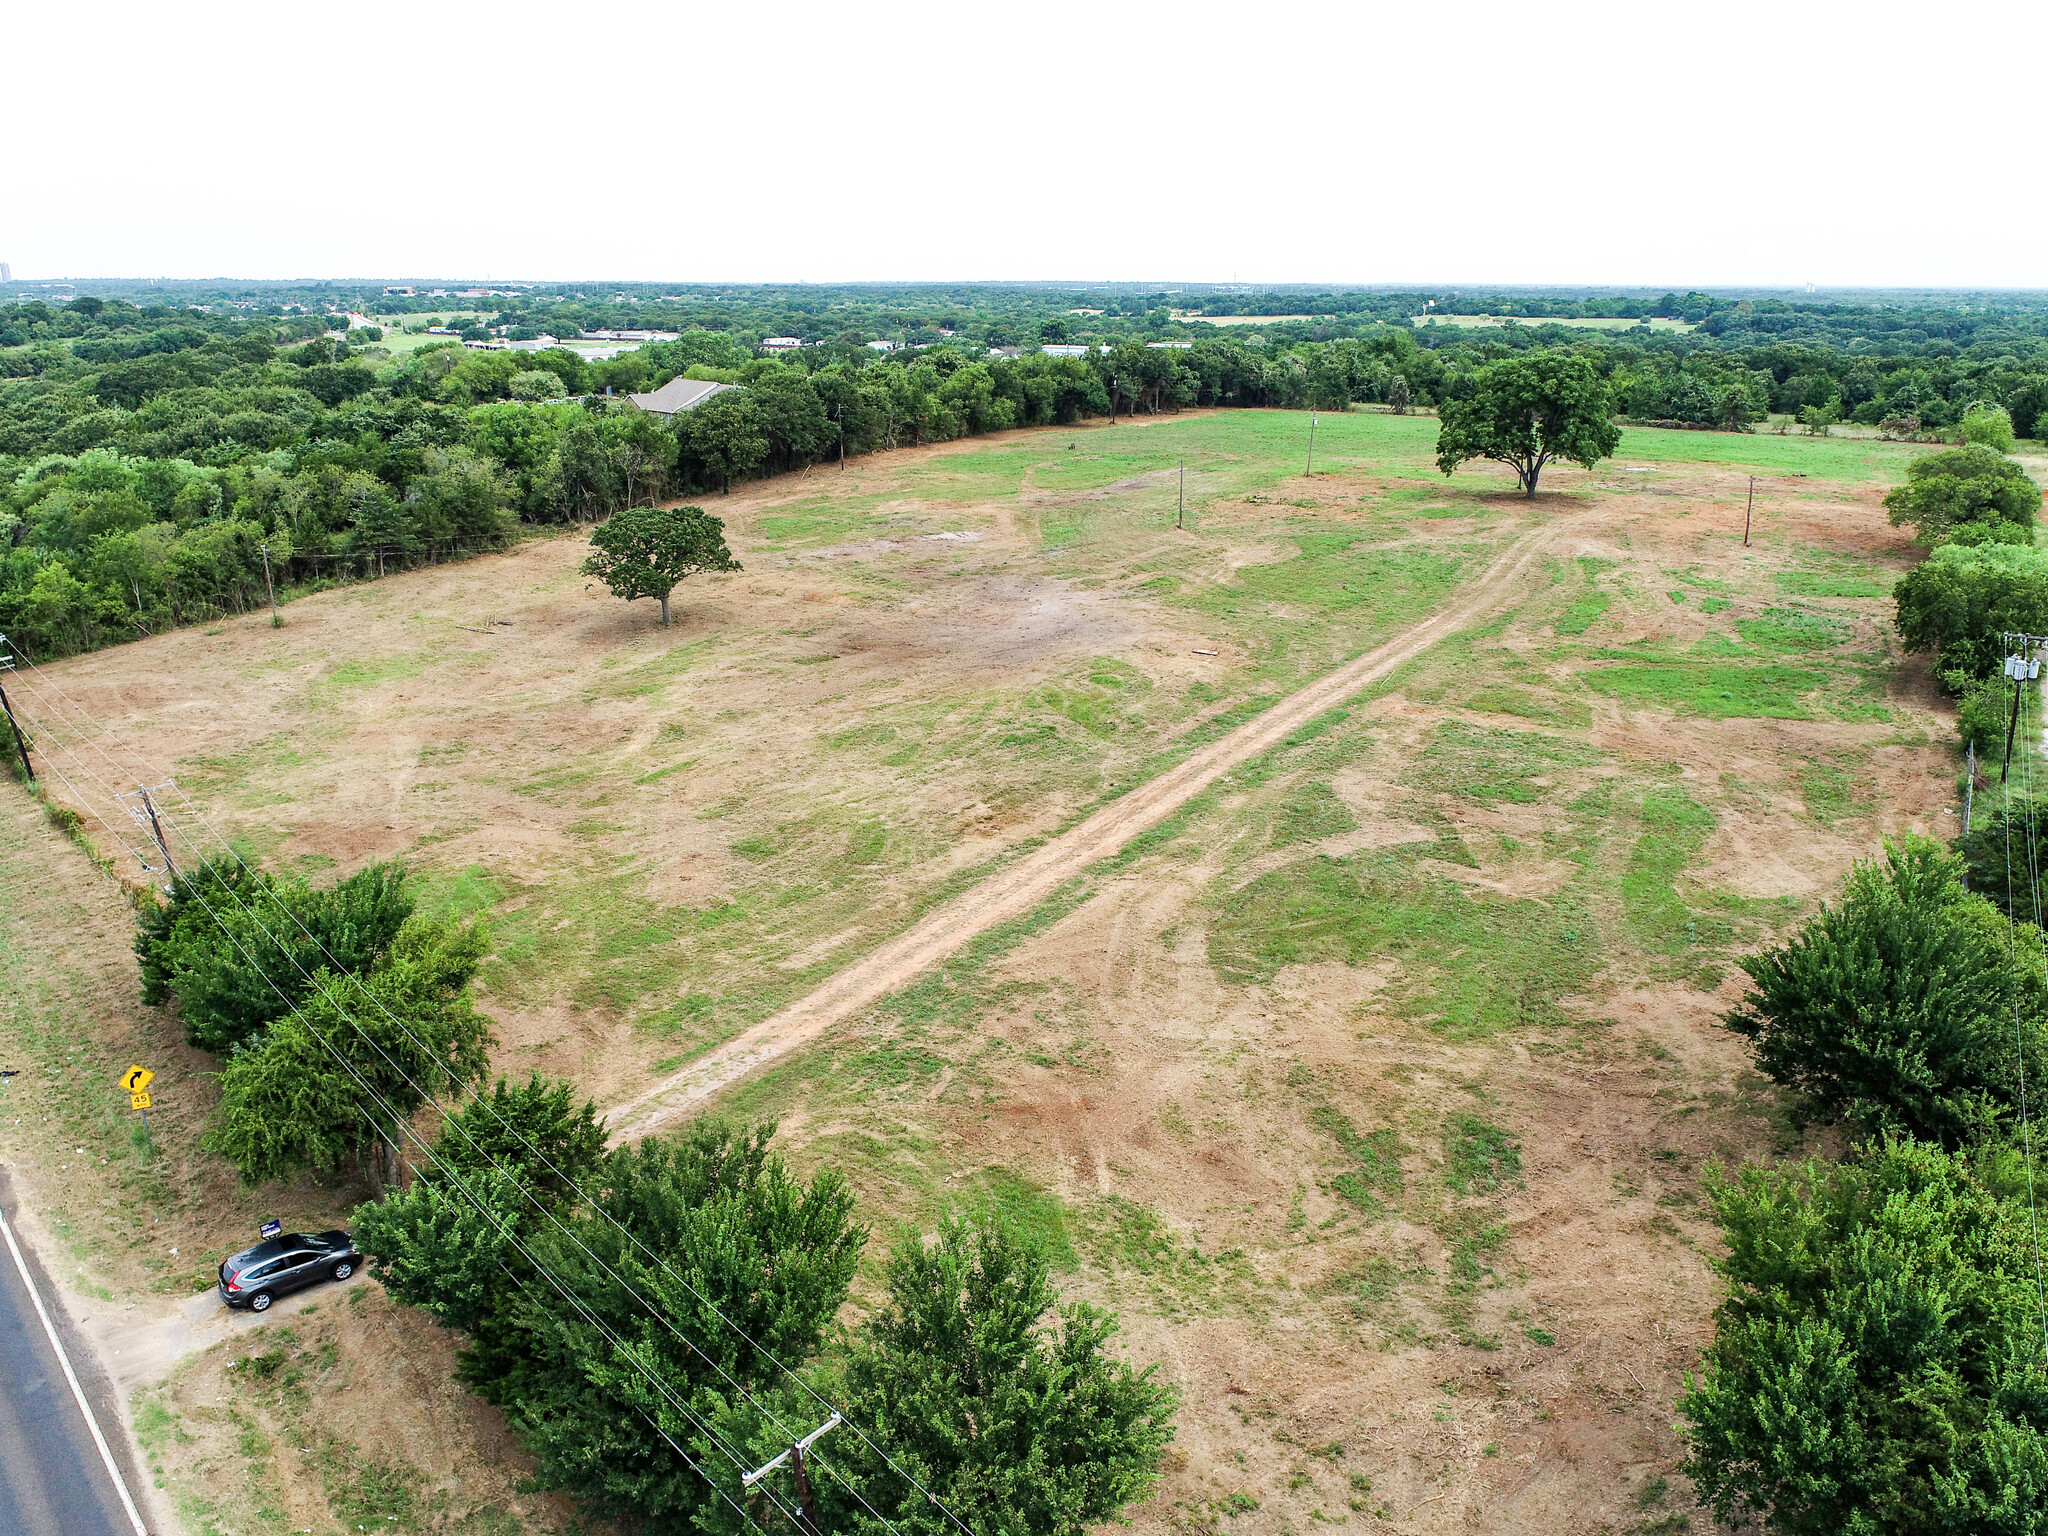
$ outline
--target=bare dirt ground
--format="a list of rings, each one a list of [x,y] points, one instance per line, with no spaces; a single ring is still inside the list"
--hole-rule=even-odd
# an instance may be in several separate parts
[[[1172,536],[1173,489],[1141,463],[1081,484],[1063,432],[1007,490],[975,481],[985,445],[918,450],[835,477],[769,483],[721,502],[748,573],[681,594],[677,632],[585,588],[572,538],[292,603],[282,632],[250,617],[53,667],[132,778],[167,769],[242,847],[320,878],[403,853],[451,910],[485,913],[501,939],[487,988],[504,1068],[573,1074],[632,1130],[713,1075],[721,1112],[774,1115],[793,1160],[845,1168],[878,1231],[959,1201],[995,1200],[1053,1237],[1074,1293],[1118,1308],[1127,1349],[1186,1393],[1166,1486],[1133,1516],[1141,1529],[1295,1536],[1314,1523],[1403,1531],[1673,1532],[1690,1520],[1672,1405],[1714,1305],[1704,1169],[1801,1148],[1718,1014],[1738,996],[1732,958],[1827,895],[1884,832],[1949,829],[1947,726],[1922,671],[1892,655],[1879,586],[1912,556],[1877,504],[1884,485],[1765,476],[1754,548],[1741,547],[1741,470],[1676,462],[1651,475],[1560,473],[1531,510],[1482,472],[1445,490],[1405,446],[1308,479],[1221,456],[1205,465],[1197,536]],[[77,1308],[119,1306],[123,1349],[172,1492],[274,1480],[291,1506],[232,1530],[303,1529],[343,1483],[403,1485],[414,1530],[550,1528],[566,1511],[528,1494],[496,1417],[446,1386],[449,1340],[362,1284],[297,1321],[256,1438],[222,1410],[246,1343],[187,1300],[222,1247],[278,1207],[338,1217],[358,1189],[243,1192],[190,1142],[210,1104],[209,1061],[135,996],[123,891],[18,801],[6,850],[16,993],[43,1032],[46,1109],[108,1161],[89,1168],[23,1123],[0,1143],[79,1262]],[[163,1075],[168,1165],[144,1180],[100,1068],[145,1055]],[[1465,1124],[1505,1134],[1520,1162],[1491,1185],[1459,1171]],[[1758,670],[1797,673],[1775,718],[1726,699]],[[1789,604],[1841,637],[1823,651],[1769,650]],[[1366,1204],[1346,1193],[1371,1136],[1399,1168]],[[303,1439],[321,1404],[345,1394],[355,1415],[332,1442]],[[1404,599],[1388,583],[1455,564],[1456,579]],[[1845,577],[1854,596],[1788,596],[1795,579]],[[1340,947],[1362,921],[1387,925],[1363,952]],[[1303,534],[1357,545],[1315,556]]]

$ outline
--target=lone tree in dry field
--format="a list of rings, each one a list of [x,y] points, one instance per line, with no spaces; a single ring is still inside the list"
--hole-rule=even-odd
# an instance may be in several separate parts
[[[1513,467],[1525,495],[1533,498],[1543,466],[1558,459],[1588,467],[1613,454],[1622,435],[1613,422],[1609,393],[1586,360],[1561,353],[1537,353],[1494,363],[1477,371],[1470,396],[1443,401],[1436,463],[1447,476],[1467,460],[1484,457]]]
[[[600,577],[614,595],[627,600],[650,597],[660,600],[662,625],[670,624],[670,593],[679,582],[699,572],[736,572],[742,568],[723,540],[723,521],[692,505],[669,508],[636,508],[619,511],[591,534],[591,552],[582,566],[583,573]]]

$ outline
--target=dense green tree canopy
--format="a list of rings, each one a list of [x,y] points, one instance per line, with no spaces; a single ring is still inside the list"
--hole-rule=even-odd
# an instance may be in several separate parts
[[[1960,425],[1960,436],[1963,443],[1986,447],[1999,454],[2011,453],[2015,440],[2013,420],[2008,410],[2003,405],[1979,401],[1969,406]]]
[[[414,914],[405,921],[385,955],[368,972],[349,977],[319,970],[295,1011],[229,1058],[221,1076],[221,1106],[201,1144],[233,1162],[246,1185],[355,1164],[382,1178],[396,1177],[402,1121],[430,1099],[451,1095],[485,1077],[493,1039],[488,1018],[475,1011],[467,990],[486,945],[480,930]]]
[[[1508,359],[1485,366],[1472,378],[1469,395],[1443,402],[1437,449],[1437,465],[1447,476],[1469,459],[1482,458],[1510,465],[1526,496],[1534,497],[1543,467],[1559,459],[1589,467],[1613,453],[1620,440],[1607,388],[1586,360],[1568,355],[1544,353]]]
[[[2048,1378],[2043,1372],[2044,1332],[2023,1171],[1989,1154],[1972,1160],[1917,1142],[1875,1144],[1840,1167],[1778,1173],[1754,1167],[1711,1191],[1729,1254],[1715,1264],[1728,1286],[1701,1372],[1679,1402],[1692,1455],[1686,1467],[1701,1497],[1723,1520],[1753,1519],[1774,1536],[2041,1536],[2048,1531]]]
[[[1161,1454],[1171,1439],[1178,1392],[1106,1352],[1117,1326],[1111,1317],[1082,1303],[1062,1303],[1044,1254],[999,1221],[953,1219],[941,1224],[935,1243],[909,1232],[894,1247],[887,1268],[888,1304],[870,1323],[848,1366],[849,1412],[927,1487],[943,1490],[948,1507],[973,1530],[1012,1536],[1076,1536],[1117,1516],[1156,1487]],[[956,1528],[862,1443],[837,1448],[850,1476],[900,1532],[929,1536]],[[841,1495],[833,1524],[884,1536],[880,1521]]]
[[[1900,579],[1895,589],[1895,624],[1908,652],[1934,652],[1936,672],[1950,692],[1959,692],[1970,680],[1996,677],[2008,652],[2002,636],[2007,633],[2048,633],[2048,555],[2029,547],[2009,544],[1944,545]]]
[[[662,625],[670,623],[669,596],[679,582],[701,572],[737,572],[741,567],[725,545],[722,521],[705,513],[701,508],[689,505],[664,508],[628,508],[615,514],[591,535],[591,551],[581,569],[602,579],[614,595],[628,600],[653,596],[660,601]]]
[[[315,971],[337,967],[344,973],[365,972],[382,963],[415,904],[403,867],[393,863],[373,864],[322,892],[300,882],[275,880],[234,861],[201,864],[172,881],[168,903],[143,908],[136,944],[144,1002],[161,1006],[175,998],[191,1044],[224,1054],[284,1016],[308,994]]]
[[[2047,1036],[2048,990],[2033,929],[2025,926],[2017,946],[2010,939],[2007,916],[1959,884],[1962,861],[1928,839],[1909,836],[1878,860],[1856,865],[1839,905],[1825,907],[1785,943],[1739,962],[1754,984],[1727,1023],[1754,1041],[1761,1070],[1827,1113],[1851,1116],[1872,1130],[1900,1131],[1955,1146],[1998,1127],[2017,1114],[2022,1059],[2037,1068]]]
[[[1991,448],[1972,442],[1957,449],[1921,456],[1908,465],[1906,483],[1890,492],[1884,500],[1893,525],[1912,524],[1919,542],[1933,546],[1952,539],[1959,542],[2002,542],[2029,545],[2043,495],[2019,465]]]
[[[470,1334],[462,1371],[486,1398],[500,1405],[536,1460],[542,1486],[571,1490],[598,1510],[638,1521],[645,1532],[680,1532],[715,1526],[722,1496],[743,1497],[729,1459],[705,1441],[704,1425],[746,1415],[739,1387],[773,1396],[783,1378],[771,1355],[802,1364],[817,1352],[846,1292],[865,1239],[843,1179],[827,1171],[801,1181],[768,1148],[770,1126],[744,1134],[702,1123],[684,1133],[609,1152],[579,1170],[588,1205],[566,1199],[544,1211],[516,1187],[535,1163],[507,1155],[488,1168],[422,1172],[412,1188],[359,1211],[355,1231],[396,1294]],[[717,1489],[676,1455],[654,1426],[717,1468]],[[439,1144],[452,1152],[461,1137],[444,1132]]]

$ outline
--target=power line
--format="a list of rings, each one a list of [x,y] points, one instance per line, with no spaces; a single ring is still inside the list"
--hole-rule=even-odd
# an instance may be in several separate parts
[[[414,1142],[477,1210],[578,1313],[654,1386],[655,1390],[732,1461],[743,1472],[747,1464],[683,1404],[670,1387],[572,1293],[553,1273],[540,1263],[497,1214],[492,1211],[417,1133],[392,1105],[305,1016],[297,1005],[262,967],[195,886],[192,895],[260,977],[264,979],[365,1094],[392,1118],[394,1128]],[[681,1459],[750,1524],[760,1529],[743,1508],[733,1501],[708,1473],[655,1424],[656,1430]],[[786,1515],[790,1514],[771,1493],[768,1498]]]
[[[233,898],[244,914],[285,957],[292,962],[295,967],[335,1010],[337,1014],[355,1030],[359,1037],[382,1057],[385,1063],[424,1104],[430,1105],[443,1116],[444,1125],[453,1125],[469,1142],[473,1150],[478,1152],[493,1169],[503,1177],[559,1229],[572,1242],[615,1283],[636,1301],[646,1308],[650,1316],[667,1328],[690,1353],[702,1359],[751,1404],[761,1411],[780,1429],[787,1433],[791,1433],[775,1414],[763,1404],[712,1357],[685,1335],[681,1331],[666,1315],[596,1254],[542,1202],[513,1174],[488,1153],[483,1151],[477,1144],[475,1138],[461,1121],[450,1114],[431,1095],[426,1093],[405,1069],[392,1059],[388,1051],[365,1030],[359,1020],[345,1008],[341,1004],[326,988],[321,986],[317,978],[306,972],[304,968],[278,938],[250,908],[233,885],[223,882],[222,888]],[[402,1132],[417,1142],[417,1136],[411,1133],[407,1118],[399,1113],[395,1106],[381,1094],[371,1087],[354,1068],[312,1024],[298,1007],[295,1001],[277,983],[276,979],[264,970],[248,952],[239,939],[214,910],[211,903],[207,902],[199,887],[198,877],[196,875],[194,881],[190,882],[191,894],[228,937],[258,974],[279,996],[291,1010],[321,1042],[326,1049],[337,1058],[343,1067],[375,1102],[377,1107],[391,1120],[394,1131]],[[340,973],[347,979],[354,982],[359,992],[377,1002],[386,1014],[425,1056],[438,1060],[438,1054],[429,1050],[410,1029],[389,1010],[376,995],[363,986],[359,979],[345,972]],[[588,1198],[573,1182],[565,1178],[564,1182],[589,1204],[591,1208],[602,1214],[616,1226],[623,1233],[629,1237],[633,1236],[629,1230]],[[866,1504],[864,1497],[833,1468],[821,1461],[821,1464],[852,1492],[855,1498]],[[517,1128],[504,1121],[502,1116],[497,1116],[493,1106],[492,1113],[506,1129],[510,1130],[532,1149],[532,1145]],[[197,847],[181,828],[173,824],[173,828],[196,856],[200,856]],[[77,756],[70,746],[60,740],[59,744],[63,751],[77,764]],[[111,793],[111,787],[89,768],[85,769],[89,774]],[[744,1463],[726,1447],[729,1456],[734,1460],[735,1464],[744,1470]],[[869,1506],[870,1513],[887,1525],[887,1520]],[[161,841],[162,836],[160,827],[152,819],[152,825]],[[489,1108],[489,1100],[479,1094],[478,1101],[485,1103]],[[703,1303],[716,1313],[717,1309],[706,1299]],[[290,909],[279,900],[279,907],[290,914]],[[459,1091],[463,1085],[459,1078],[454,1078]],[[548,1166],[560,1177],[559,1170],[553,1170],[553,1166],[550,1162]],[[692,1287],[692,1295],[698,1295],[700,1300],[704,1300]],[[99,749],[102,756],[107,756],[103,749]],[[166,848],[165,855],[168,860],[168,852]],[[464,1193],[469,1193],[464,1185]],[[542,1155],[542,1162],[547,1160]],[[438,1156],[435,1161],[440,1164]]]
[[[2041,1319],[2044,1362],[2048,1362],[2048,1284],[2044,1284],[2041,1238],[2034,1186],[2030,1121],[2025,1089],[2024,1035],[2018,997],[2014,999],[2015,1036],[2024,1164],[2027,1177],[2029,1216],[2036,1261],[2037,1303]],[[2048,933],[2043,933],[2043,902],[2040,879],[2039,856],[2031,780],[2031,753],[2021,746],[2022,802],[2026,819],[2026,840],[2031,912],[2043,965],[2044,980],[2048,980]],[[2014,679],[2015,695],[2014,720],[2016,726],[2023,710],[2027,681],[2038,675],[2039,662],[2022,658],[2044,641],[2025,634],[2004,636],[2008,645],[2018,644],[2021,652],[2007,657],[2006,673]],[[2009,956],[2015,950],[2016,926],[2014,915],[2011,848],[2012,832],[2010,787],[2002,782],[2006,847]]]
[[[400,1066],[390,1056],[379,1043],[364,1030],[359,1020],[338,1002],[332,994],[319,984],[317,977],[306,972],[304,968],[278,938],[248,906],[231,884],[223,882],[222,887],[236,902],[244,914],[285,957],[290,960],[306,979],[336,1011],[384,1060],[386,1065],[416,1094],[420,1097],[423,1103],[434,1107],[438,1113],[442,1114],[445,1122],[453,1124],[468,1138],[473,1148],[481,1153],[481,1148],[476,1147],[475,1138],[469,1134],[466,1128],[443,1108],[432,1096],[424,1092],[413,1078]],[[369,1085],[346,1059],[335,1052],[333,1046],[306,1017],[295,1001],[259,963],[249,953],[247,949],[205,898],[196,878],[187,884],[192,896],[215,922],[262,979],[313,1034],[328,1048],[331,1054],[335,1054],[343,1067],[375,1102],[377,1106],[391,1119],[395,1128],[401,1128],[411,1135],[406,1116],[401,1114],[391,1102]],[[577,1243],[589,1257],[603,1269],[609,1277],[619,1284],[631,1295],[649,1309],[650,1313],[660,1316],[650,1303],[613,1271],[564,1227],[564,1233]],[[487,1153],[482,1154],[493,1169],[506,1178],[541,1211],[555,1221],[558,1227],[562,1225],[539,1199],[524,1187],[517,1178],[510,1174],[506,1169]],[[670,1322],[668,1325],[685,1347],[711,1364],[733,1386],[744,1393],[745,1389],[735,1381],[705,1353],[684,1336]],[[79,762],[77,755],[70,745],[59,740],[58,745],[68,757],[72,758],[74,765],[81,767],[88,773],[109,793],[113,793],[110,786],[93,770]],[[423,1054],[438,1059],[437,1054],[429,1049],[415,1034],[385,1008],[385,1012]],[[359,979],[344,971],[339,973],[348,980],[354,982],[358,991],[382,1005],[381,999],[364,987]],[[177,832],[188,848],[198,855],[199,851],[182,829],[172,822],[173,830]],[[565,1180],[576,1193],[587,1201],[588,1197],[571,1182]],[[502,1117],[498,1117],[505,1127],[518,1135],[517,1129],[504,1122]],[[76,789],[66,777],[65,784],[76,794]],[[91,809],[91,801],[81,796],[82,801]],[[288,912],[291,910],[280,901],[280,908]],[[161,829],[157,827],[157,834],[161,842]],[[169,823],[169,818],[165,816],[164,821]],[[455,1082],[461,1086],[459,1077]],[[622,1232],[627,1230],[621,1225]],[[614,1218],[614,1225],[619,1225]],[[415,1134],[412,1139],[418,1140]],[[102,818],[102,826],[106,824]],[[106,755],[102,749],[102,756]],[[749,1394],[749,1401],[753,1400]],[[149,868],[145,862],[144,867]]]
[[[343,1007],[325,988],[321,987],[316,977],[307,972],[292,953],[249,908],[232,884],[223,881],[223,887],[247,916],[282,954],[286,956],[312,986],[316,988],[366,1043],[376,1050],[390,1068],[425,1104],[433,1107],[443,1118],[444,1124],[453,1124],[496,1171],[508,1179],[539,1209],[545,1214],[595,1263],[609,1276],[645,1307],[651,1315],[672,1333],[685,1348],[709,1364],[732,1386],[787,1434],[791,1432],[772,1411],[760,1403],[758,1399],[719,1365],[715,1359],[682,1333],[670,1319],[643,1296],[596,1255],[528,1190],[491,1155],[476,1146],[475,1139],[461,1122],[452,1115],[430,1094],[426,1093],[412,1077],[390,1057],[383,1047],[363,1029],[359,1021]],[[753,1339],[683,1276],[677,1273],[664,1257],[654,1251],[634,1233],[597,1202],[592,1200],[575,1182],[562,1173],[520,1129],[504,1119],[497,1111],[487,1095],[476,1094],[476,1102],[481,1103],[502,1128],[509,1132],[528,1148],[540,1162],[582,1200],[591,1210],[613,1226],[631,1243],[650,1259],[723,1323],[739,1338],[771,1363],[815,1401],[837,1414],[842,1412],[819,1393],[797,1373],[784,1363],[773,1353]],[[355,982],[357,991],[374,1002],[395,1027],[408,1038],[424,1058],[436,1061],[448,1075],[459,1094],[466,1086],[451,1064],[442,1059],[438,1052],[429,1050],[416,1034],[384,1004],[382,999],[363,985],[360,980],[350,975],[327,949],[317,936],[311,932],[295,912],[277,896],[276,892],[256,878],[239,851],[212,826],[183,793],[182,789],[177,789],[178,795],[192,815],[221,845],[251,879],[258,889],[267,892],[279,908],[320,951],[334,968],[337,974]],[[886,1464],[937,1508],[947,1515],[961,1531],[973,1536],[966,1524],[914,1477],[904,1470],[849,1419],[846,1426]],[[863,1495],[842,1474],[820,1457],[818,1463],[838,1481],[877,1519],[893,1532],[894,1526],[869,1504]],[[36,672],[38,681],[46,686],[59,697],[70,703],[73,709],[95,724],[99,724],[84,707],[74,700],[30,662],[31,668]],[[204,862],[205,856],[184,829],[172,823],[173,828],[194,856]],[[92,746],[118,774],[119,768],[99,740],[93,740]],[[264,976],[265,981],[298,1013],[296,1006],[276,983],[258,967],[259,974]],[[123,744],[126,751],[147,771],[154,771],[133,747]],[[110,794],[114,793],[105,780],[88,768],[87,772]],[[59,744],[75,763],[79,762],[76,753],[60,740]],[[388,1111],[392,1108],[379,1096],[379,1105]],[[211,907],[200,897],[203,906],[213,915]],[[194,886],[194,896],[198,896],[195,880],[187,883]],[[230,932],[229,937],[240,947],[240,943]],[[79,728],[67,718],[64,723],[73,725],[74,730]],[[76,794],[76,790],[66,779],[67,786]],[[101,725],[102,735],[111,734]],[[168,862],[168,848],[163,852]],[[170,823],[170,818],[166,816],[163,820]],[[223,932],[228,931],[223,923]],[[89,800],[83,802],[90,806]],[[173,780],[170,786],[175,787]],[[255,964],[252,958],[250,964]]]

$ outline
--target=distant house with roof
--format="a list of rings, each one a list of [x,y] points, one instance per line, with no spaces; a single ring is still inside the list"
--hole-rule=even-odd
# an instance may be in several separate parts
[[[693,380],[678,376],[653,392],[629,394],[627,398],[646,412],[667,418],[694,408],[716,393],[739,387],[709,380]]]

